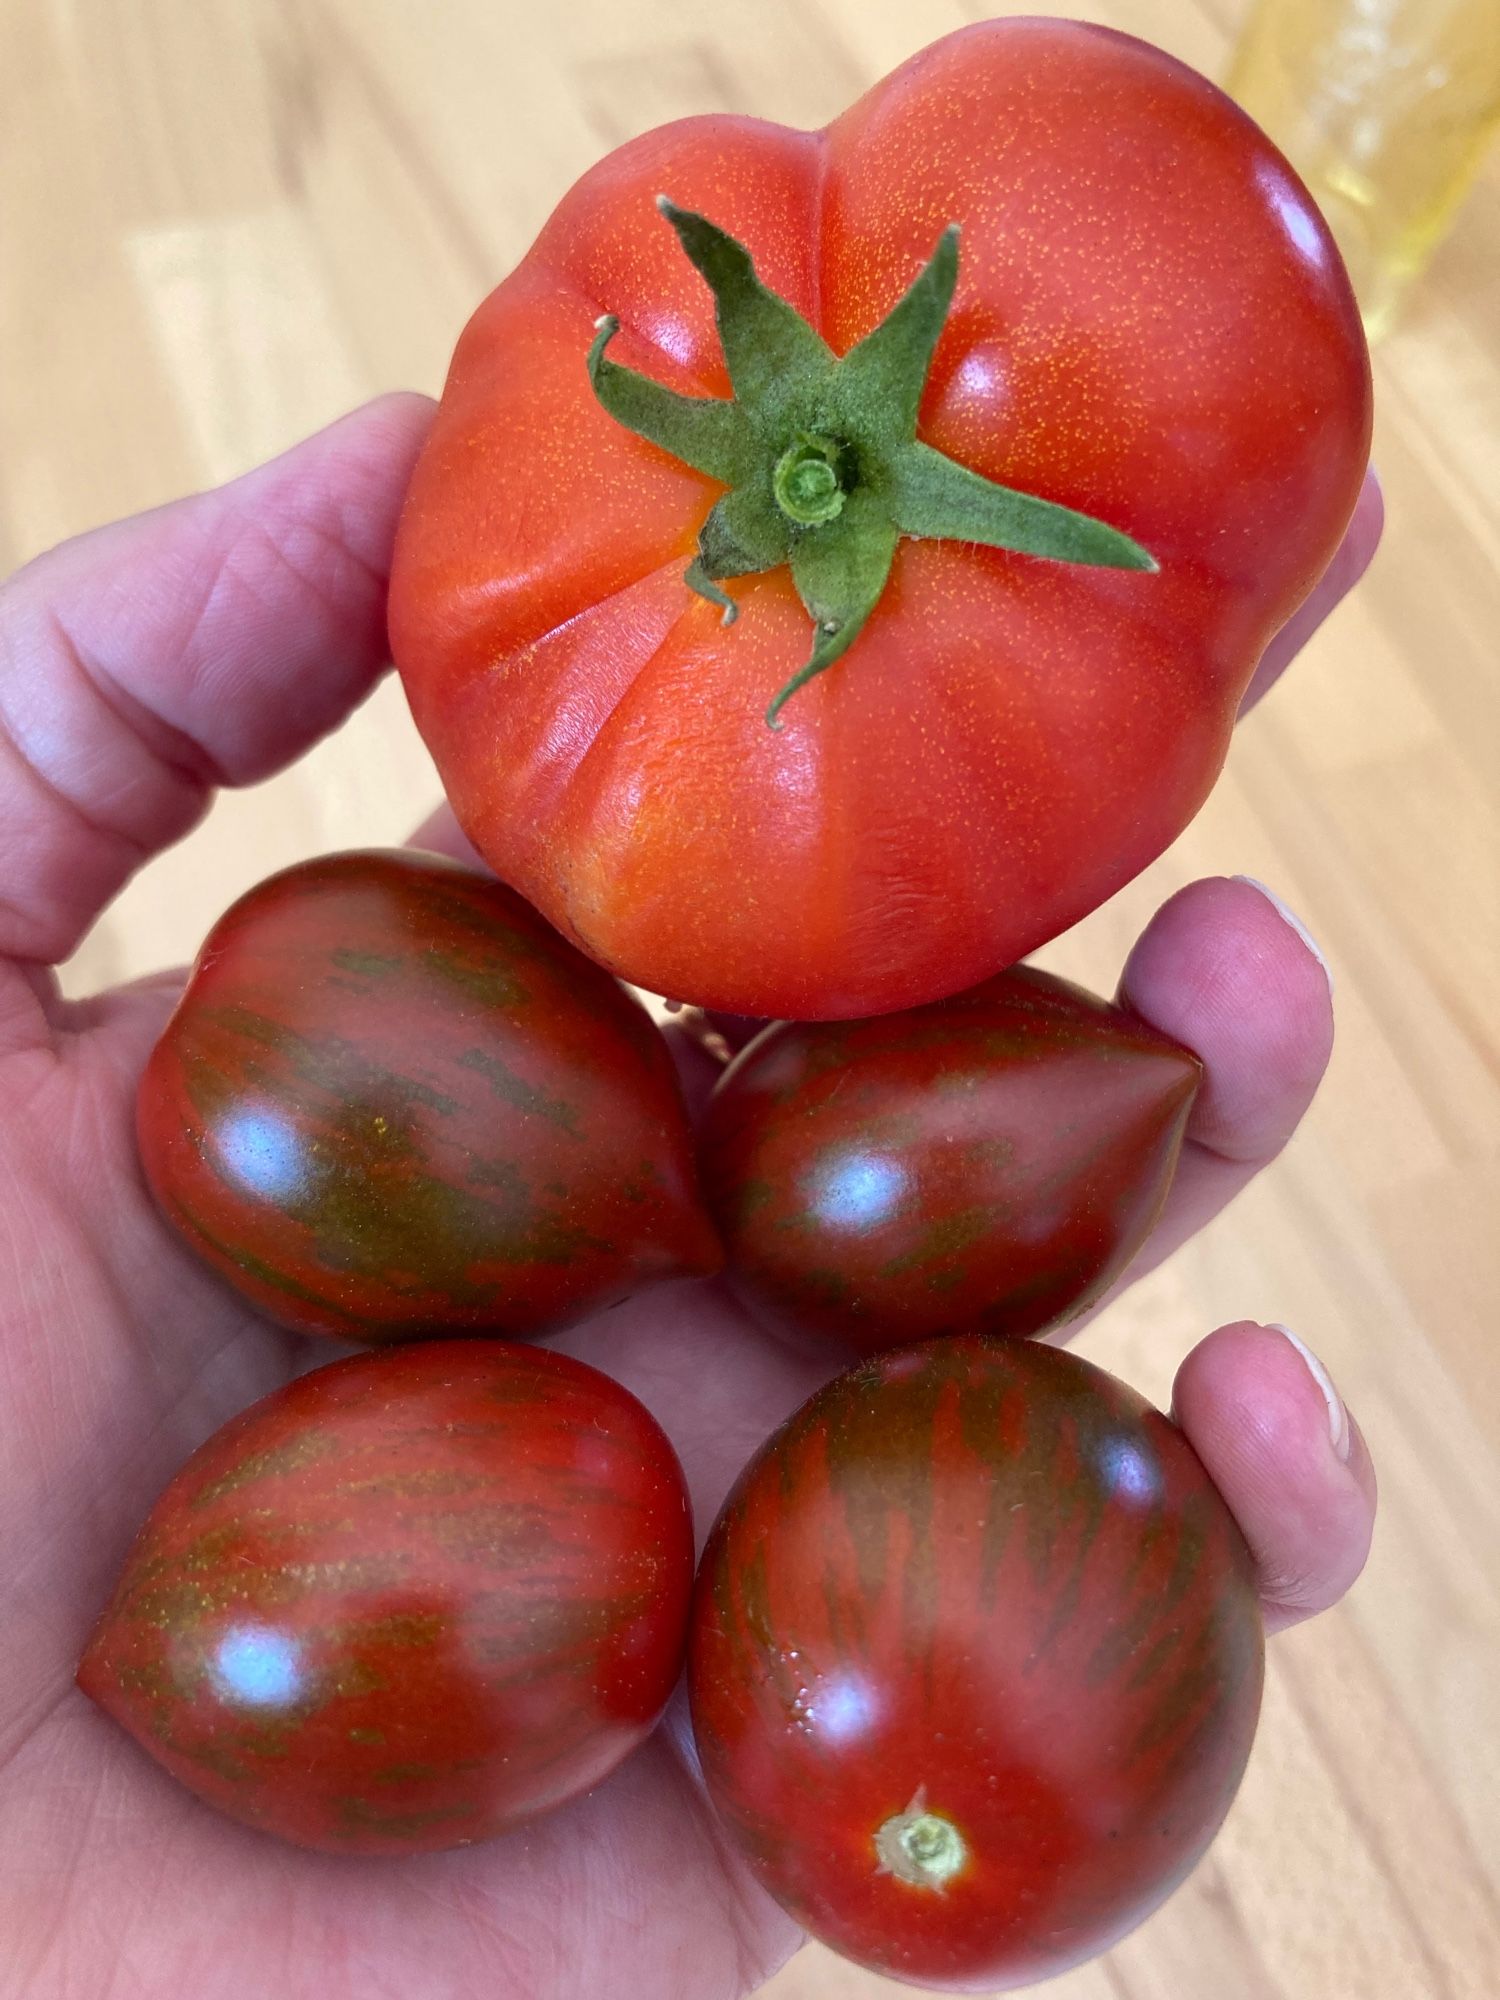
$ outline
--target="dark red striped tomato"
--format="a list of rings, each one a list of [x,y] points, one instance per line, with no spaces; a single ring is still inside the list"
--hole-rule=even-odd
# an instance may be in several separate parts
[[[853,1023],[781,1024],[764,1032],[726,1071],[711,1102],[700,1150],[706,1192],[719,1224],[736,1286],[763,1321],[869,1352],[958,1328],[1015,1336],[1032,1334],[1081,1312],[1121,1273],[1152,1228],[1170,1186],[1201,1072],[1197,1058],[1129,1012],[1035,969],[1017,968],[943,1003]]]
[[[301,1845],[342,1852],[399,1854],[482,1841],[591,1788],[647,1735],[667,1699],[681,1663],[694,1554],[687,1494],[671,1444],[637,1399],[593,1368],[553,1352],[482,1340],[418,1345],[347,1359],[304,1376],[226,1424],[185,1466],[149,1515],[78,1671],[80,1687],[192,1792],[232,1817]]]
[[[1231,1802],[1249,1753],[1259,1702],[1264,1652],[1251,1559],[1236,1526],[1184,1436],[1131,1390],[1075,1356],[1044,1345],[954,1337],[875,1357],[821,1390],[761,1451],[732,1492],[699,1567],[689,1666],[694,1723],[711,1797],[767,1890],[816,1936],[863,1964],[919,1983],[979,1991],[1044,1979],[1109,1945],[1166,1896],[1203,1852]]]
[[[436,857],[399,851],[330,855],[287,870],[251,890],[214,926],[140,1083],[138,1123],[141,1159],[157,1202],[197,1252],[260,1308],[294,1329],[372,1341],[473,1330],[533,1335],[613,1304],[651,1280],[715,1270],[720,1253],[697,1193],[687,1119],[666,1045],[642,1007],[498,882]]]

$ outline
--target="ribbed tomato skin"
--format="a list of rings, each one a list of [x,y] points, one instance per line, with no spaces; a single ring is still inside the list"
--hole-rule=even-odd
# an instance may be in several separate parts
[[[414,713],[462,825],[490,864],[596,958],[648,990],[730,1013],[803,1019],[879,1014],[956,993],[1018,960],[1101,903],[1176,838],[1210,790],[1255,662],[1335,553],[1360,489],[1372,425],[1369,363],[1355,299],[1319,209],[1274,146],[1227,96],[1164,52],[1095,24],[1008,18],[977,20],[914,54],[818,134],[718,112],[633,137],[585,173],[463,332],[402,516],[390,581],[390,638]],[[721,486],[615,422],[595,397],[583,362],[602,311],[622,322],[611,357],[691,397],[731,393],[712,297],[654,205],[661,192],[736,235],[766,281],[844,355],[886,318],[952,222],[962,227],[957,290],[921,403],[919,438],[985,477],[1093,515],[1135,537],[1161,566],[1149,575],[1056,562],[954,540],[901,539],[886,591],[846,656],[790,700],[773,734],[764,709],[809,656],[812,625],[785,566],[729,583],[740,616],[730,625],[682,579]]]
[[[472,1330],[517,1336],[542,1332],[609,1306],[650,1281],[716,1270],[721,1256],[698,1194],[687,1119],[667,1047],[643,1008],[500,883],[435,856],[367,850],[320,857],[254,887],[214,927],[142,1076],[138,1100],[139,1156],[158,1204],[195,1250],[253,1303],[290,1328],[372,1342]]]
[[[196,1453],[161,1496],[135,1542],[77,1673],[81,1688],[190,1791],[232,1817],[302,1846],[343,1853],[403,1854],[482,1841],[591,1788],[646,1736],[667,1700],[681,1663],[694,1556],[687,1490],[669,1441],[636,1398],[594,1369],[555,1352],[478,1340],[424,1344],[353,1357],[305,1375],[232,1420]]]
[[[694,1724],[711,1797],[766,1889],[813,1934],[860,1963],[917,1983],[983,1991],[1044,1979],[1105,1948],[1155,1907],[1201,1856],[1233,1798],[1251,1746],[1262,1682],[1263,1644],[1251,1559],[1237,1528],[1184,1436],[1131,1390],[1077,1357],[1044,1345],[955,1337],[880,1355],[835,1380],[790,1420],[744,1472],[708,1542],[695,1595],[689,1669]],[[914,1807],[957,1830],[964,1860],[939,1890],[882,1865],[881,1831]]]
[[[779,1024],[742,1052],[716,1087],[699,1144],[705,1191],[720,1228],[733,1281],[760,1318],[790,1332],[815,1334],[860,1353],[960,1328],[1010,1336],[1031,1335],[1083,1311],[1122,1271],[1150,1232],[1169,1190],[1202,1071],[1197,1057],[1132,1014],[1034,968],[1017,968],[943,1004],[851,1023]]]

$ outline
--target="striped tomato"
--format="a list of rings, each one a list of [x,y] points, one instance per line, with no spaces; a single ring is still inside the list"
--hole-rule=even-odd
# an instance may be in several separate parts
[[[735,1486],[702,1560],[690,1644],[690,1685],[697,1738],[712,1798],[767,1890],[814,1934],[861,1963],[919,1983],[983,1991],[1047,1978],[1110,1944],[1165,1896],[1201,1855],[1230,1804],[1252,1744],[1264,1655],[1251,1559],[1235,1524],[1184,1436],[1130,1390],[1079,1358],[1043,1345],[954,1337],[877,1356],[824,1388],[769,1441]]]
[[[163,1494],[142,1530],[78,1671],[81,1688],[191,1791],[234,1818],[304,1846],[342,1852],[399,1854],[481,1841],[590,1788],[648,1734],[680,1667],[692,1571],[691,1517],[681,1472],[667,1438],[634,1396],[595,1370],[554,1352],[483,1340],[424,1344],[354,1357],[305,1375],[232,1420],[198,1451]]]
[[[1033,968],[1017,968],[944,1003],[853,1023],[779,1024],[744,1050],[717,1085],[701,1142],[700,1160],[737,1289],[767,1323],[867,1352],[958,1328],[1012,1336],[1032,1334],[1082,1311],[1120,1274],[1152,1228],[1170,1186],[1201,1073],[1197,1058],[1133,1014]]]
[[[526,1336],[612,1305],[648,1281],[716,1269],[720,1253],[697,1196],[687,1120],[667,1048],[644,1009],[499,883],[436,857],[405,852],[358,852],[316,858],[254,887],[213,928],[141,1081],[137,1118],[142,1164],[159,1205],[196,1251],[256,1305],[289,1327],[368,1341],[473,1330]]]

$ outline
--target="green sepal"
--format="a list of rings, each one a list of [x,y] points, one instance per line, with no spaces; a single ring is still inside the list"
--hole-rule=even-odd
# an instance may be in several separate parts
[[[685,252],[710,287],[715,299],[716,319],[728,372],[738,401],[762,435],[779,429],[790,406],[804,407],[835,368],[837,356],[795,309],[761,282],[746,248],[702,215],[678,207],[664,195],[657,198],[657,207],[675,230]]]
[[[814,621],[816,637],[808,661],[779,691],[765,711],[769,727],[780,729],[779,713],[789,699],[802,687],[837,661],[854,641],[884,591],[897,543],[897,531],[878,494],[860,488],[850,494],[839,519],[795,536],[791,552],[791,572],[800,596]]]
[[[945,229],[931,257],[883,322],[840,358],[790,304],[764,286],[745,247],[711,221],[660,196],[657,204],[714,295],[717,325],[736,401],[688,397],[609,361],[604,352],[618,324],[604,317],[587,359],[598,400],[624,425],[729,488],[707,515],[686,582],[732,621],[738,610],[720,581],[790,563],[794,582],[816,625],[812,653],[766,709],[772,728],[790,696],[848,651],[883,592],[899,536],[958,540],[1057,561],[1151,572],[1159,567],[1149,552],[1122,531],[1082,513],[991,481],[916,439],[916,425],[931,363],[956,291],[959,250],[957,224]]]
[[[935,349],[950,310],[957,278],[959,227],[955,223],[944,230],[932,257],[886,318],[839,361],[826,401],[829,428],[837,428],[840,421],[869,448],[891,450],[914,437],[920,404]]]
[[[721,611],[720,624],[731,625],[738,618],[738,607],[733,597],[721,588],[711,574],[703,557],[699,556],[690,563],[682,579],[690,591],[706,600]]]
[[[739,613],[733,599],[717,587],[717,580],[773,569],[788,561],[791,550],[791,529],[767,491],[758,486],[746,486],[727,492],[709,513],[699,537],[699,553],[684,577],[690,589],[722,608],[722,623],[731,624]]]
[[[586,358],[590,380],[599,402],[622,426],[666,450],[692,468],[729,486],[737,485],[756,456],[745,413],[738,403],[721,399],[687,397],[606,357],[606,349],[620,327],[614,315],[603,315],[596,323],[596,335]]]
[[[1128,535],[1095,518],[989,480],[921,442],[905,444],[891,459],[890,503],[899,532],[919,538],[962,540],[1074,564],[1154,572],[1159,568],[1153,557]]]

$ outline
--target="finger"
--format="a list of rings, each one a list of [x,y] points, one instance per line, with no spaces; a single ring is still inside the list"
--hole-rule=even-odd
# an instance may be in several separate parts
[[[388,564],[400,502],[433,408],[426,397],[384,397],[238,481],[70,541],[26,567],[0,589],[0,842],[8,863],[0,895],[0,954],[51,963],[61,959],[135,867],[194,824],[215,784],[250,782],[289,762],[341,720],[367,691],[386,660],[385,601]]]
[[[1143,1018],[1197,1053],[1205,1068],[1173,1186],[1158,1226],[1126,1280],[1142,1276],[1198,1231],[1284,1148],[1311,1101],[1331,1053],[1333,1024],[1327,969],[1302,925],[1268,890],[1246,878],[1211,878],[1188,885],[1158,911],[1128,958],[1119,997]]]
[[[1384,515],[1383,497],[1377,475],[1368,468],[1348,529],[1328,567],[1307,598],[1267,647],[1241,703],[1240,714],[1245,714],[1265,694],[1322,623],[1361,578],[1373,558],[1382,534]]]
[[[1338,1602],[1359,1575],[1370,1549],[1376,1503],[1376,1480],[1368,1449],[1321,1362],[1287,1330],[1245,1322],[1222,1327],[1193,1350],[1177,1373],[1172,1410],[1237,1519],[1255,1559],[1268,1628],[1273,1631],[1306,1619]]]

